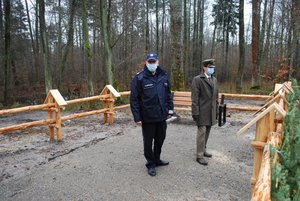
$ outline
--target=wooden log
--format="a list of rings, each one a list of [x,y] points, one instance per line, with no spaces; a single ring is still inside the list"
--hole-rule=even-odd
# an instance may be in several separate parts
[[[227,110],[231,110],[246,111],[255,111],[259,109],[261,107],[253,106],[239,106],[227,105],[226,103],[226,108]]]
[[[71,104],[73,104],[85,102],[94,101],[103,99],[111,97],[108,95],[97,95],[99,96],[94,96],[90,97],[82,98],[71,100],[66,101],[68,105]]]
[[[49,136],[50,140],[54,140],[54,127],[51,125],[49,125],[49,132],[50,130]],[[53,120],[55,122],[53,118],[53,111],[52,110],[48,110],[48,119]]]
[[[254,182],[255,180],[255,185],[253,188],[252,193],[252,197],[251,201],[271,201],[271,167],[270,165],[271,163],[269,146],[265,146],[262,159],[259,175],[258,178],[253,180]]]
[[[251,106],[246,107],[240,106],[234,106],[226,105],[226,109],[229,110],[246,111],[255,111],[260,108],[255,106],[249,107]],[[174,105],[178,107],[174,107],[175,110],[182,110],[187,111],[191,110],[191,107],[179,107],[182,106],[191,106],[191,103],[181,102],[174,101]]]
[[[45,119],[47,120],[32,121],[34,122],[22,123],[23,124],[14,125],[6,127],[0,128],[0,133],[3,134],[1,133],[6,133],[11,131],[20,130],[36,126],[40,126],[47,125],[55,123],[55,119]]]
[[[15,113],[26,112],[31,111],[44,109],[52,107],[56,106],[55,105],[54,103],[50,103],[48,104],[44,104],[29,106],[22,107],[18,108],[10,109],[0,110],[0,115],[14,114]]]
[[[254,148],[259,149],[263,149],[264,147],[267,143],[266,142],[256,141],[252,141],[251,143],[251,147]]]
[[[268,136],[270,132],[274,132],[275,130],[275,125],[274,121],[275,115],[275,111],[273,110],[272,109],[269,113],[265,114],[262,118],[257,121],[256,126],[256,130],[255,141],[262,142],[267,142]],[[255,148],[254,153],[253,173],[252,177],[256,179],[257,179],[259,174],[262,162],[263,154],[263,150],[261,149]],[[253,185],[252,188],[252,192],[254,188],[254,186]]]
[[[177,96],[191,97],[191,92],[184,92],[180,91],[182,92],[178,91],[174,91],[173,94],[174,92],[174,97]]]
[[[219,93],[219,96],[223,94],[225,97],[226,98],[233,98],[248,99],[261,100],[265,100],[271,97],[268,95],[259,95],[243,94],[239,94],[223,93]]]
[[[190,106],[193,104],[191,102],[181,101],[174,101],[174,103],[173,101],[174,105],[179,106]]]
[[[125,91],[124,92],[120,92],[118,93],[122,96],[129,96],[131,92],[129,91]]]
[[[189,97],[181,97],[175,96],[173,99],[173,101],[181,101],[192,102],[191,98]]]
[[[59,105],[56,103],[56,109],[57,107],[56,116],[56,125],[57,137],[57,141],[61,141],[62,139],[62,135],[61,122],[61,118]]]
[[[130,104],[126,104],[126,105],[115,106],[115,108],[114,106],[115,110],[125,109],[130,108]]]
[[[191,111],[191,108],[189,107],[174,107],[174,110],[177,111],[177,110],[180,111],[180,110],[183,111]]]
[[[79,118],[92,115],[103,113],[109,110],[105,108],[106,109],[103,109],[91,111],[81,113],[73,114],[61,117],[61,120],[64,121],[72,119]]]

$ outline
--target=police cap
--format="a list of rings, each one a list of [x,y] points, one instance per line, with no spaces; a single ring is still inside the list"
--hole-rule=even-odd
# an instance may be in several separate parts
[[[210,63],[210,65],[214,65],[215,63],[215,59],[205,59],[207,60],[203,60],[202,63],[204,67],[207,67]]]

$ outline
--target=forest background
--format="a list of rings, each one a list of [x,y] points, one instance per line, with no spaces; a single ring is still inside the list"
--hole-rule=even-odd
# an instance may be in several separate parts
[[[133,76],[143,68],[146,54],[150,52],[158,52],[160,63],[169,73],[173,90],[189,90],[192,78],[199,74],[202,60],[212,58],[216,59],[216,75],[222,92],[235,92],[242,93],[249,92],[267,94],[268,88],[272,90],[273,85],[293,78],[300,79],[300,0],[254,0],[250,1],[238,0],[116,0],[47,0],[0,0],[0,108],[11,105],[17,102],[33,104],[43,102],[49,89],[57,88],[66,99],[89,96],[99,94],[106,84],[111,84],[119,91],[130,90],[130,83]],[[249,17],[245,18],[245,7],[251,6]]]

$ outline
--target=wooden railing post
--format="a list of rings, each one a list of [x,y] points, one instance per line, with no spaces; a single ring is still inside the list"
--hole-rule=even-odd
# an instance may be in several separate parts
[[[53,116],[53,112],[54,110],[56,115],[55,118],[55,123],[53,124],[48,124],[50,132],[49,137],[50,135],[50,141],[54,140],[54,126],[56,129],[57,137],[57,141],[61,141],[62,140],[62,136],[61,123],[62,122],[60,113],[61,109],[65,109],[64,108],[67,104],[67,103],[63,98],[60,93],[57,89],[55,89],[49,91],[47,96],[45,100],[45,103],[54,103],[54,107],[52,107],[48,108],[48,116],[50,120],[54,119]]]
[[[101,99],[103,102],[103,108],[107,109],[104,113],[104,120],[103,118],[104,123],[108,123],[112,124],[113,123],[115,110],[114,105],[115,99],[118,97],[120,97],[120,94],[110,85],[106,85],[105,87],[100,94],[101,95],[106,95],[105,98],[101,98]],[[108,117],[109,115],[109,119]]]

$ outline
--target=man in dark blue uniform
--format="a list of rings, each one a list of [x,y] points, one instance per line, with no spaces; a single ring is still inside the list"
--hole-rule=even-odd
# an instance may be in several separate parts
[[[142,126],[142,130],[144,145],[144,155],[147,161],[146,166],[148,169],[148,174],[152,176],[156,176],[156,166],[164,166],[170,163],[167,161],[161,160],[160,156],[161,154],[161,149],[165,139],[167,126],[166,121],[168,115],[173,115],[173,99],[170,88],[168,76],[166,72],[158,66],[159,62],[157,54],[152,53],[146,55],[146,63],[143,70],[135,75],[132,81],[131,86],[130,105],[134,120],[137,124]],[[154,146],[152,145],[154,140]]]

